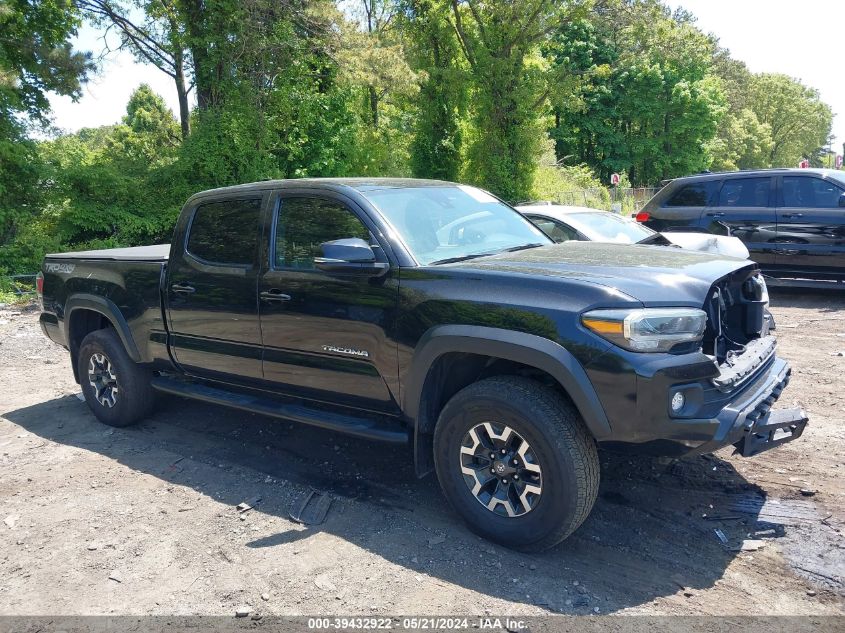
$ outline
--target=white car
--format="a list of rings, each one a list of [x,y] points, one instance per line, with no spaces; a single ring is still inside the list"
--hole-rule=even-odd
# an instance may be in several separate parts
[[[685,249],[720,254],[745,259],[749,258],[749,251],[739,238],[734,237],[692,232],[667,232],[659,233],[632,219],[613,212],[584,207],[559,205],[545,202],[516,205],[517,209],[556,242],[574,240],[632,244],[674,245]]]

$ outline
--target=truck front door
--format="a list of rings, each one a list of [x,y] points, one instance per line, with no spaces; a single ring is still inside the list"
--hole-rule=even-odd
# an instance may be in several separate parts
[[[170,346],[177,362],[188,374],[231,382],[248,383],[261,378],[261,337],[257,301],[258,258],[262,209],[270,194],[231,195],[210,199],[201,199],[188,213],[176,233],[185,240],[172,246],[165,288],[170,332]]]
[[[393,413],[397,407],[385,380],[395,380],[397,373],[397,347],[386,335],[398,304],[398,279],[393,271],[379,277],[362,276],[357,274],[324,272],[315,267],[314,259],[321,256],[321,243],[346,238],[361,238],[372,244],[378,260],[388,261],[357,208],[340,195],[327,193],[285,192],[275,202],[268,252],[259,283],[259,306],[264,349],[264,379],[273,389],[286,394],[358,408]]]

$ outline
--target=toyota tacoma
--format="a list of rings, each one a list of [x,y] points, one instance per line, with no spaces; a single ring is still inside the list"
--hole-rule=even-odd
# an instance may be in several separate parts
[[[586,519],[595,501],[599,482],[598,446],[632,449],[673,457],[706,453],[731,445],[747,457],[799,437],[808,421],[802,409],[771,409],[790,379],[790,365],[778,356],[767,313],[768,290],[755,264],[749,261],[658,246],[569,241],[557,244],[511,207],[481,189],[446,182],[396,179],[306,179],[252,183],[197,193],[183,206],[171,244],[47,255],[38,282],[43,333],[70,351],[74,374],[94,415],[104,423],[124,427],[150,414],[158,391],[343,432],[370,440],[410,444],[419,476],[435,471],[446,499],[476,533],[516,549],[542,550],[566,538]]]

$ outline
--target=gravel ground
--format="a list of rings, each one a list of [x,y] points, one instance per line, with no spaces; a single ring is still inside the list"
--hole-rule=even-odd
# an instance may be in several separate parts
[[[845,298],[840,294],[804,294],[780,291],[772,297],[782,355],[792,362],[795,375],[779,404],[802,404],[810,413],[811,425],[800,440],[749,460],[730,455],[730,451],[679,462],[603,454],[600,498],[590,518],[569,540],[543,555],[518,554],[478,539],[447,509],[433,477],[416,480],[407,449],[370,444],[326,432],[174,398],[163,399],[154,417],[126,430],[101,426],[78,398],[67,353],[41,335],[35,309],[3,308],[0,314],[0,615],[94,614],[233,615],[239,607],[261,615],[500,614],[845,614],[845,424]],[[290,509],[314,488],[333,499],[325,523],[307,528],[289,519]],[[253,510],[239,514],[237,504],[260,497]]]

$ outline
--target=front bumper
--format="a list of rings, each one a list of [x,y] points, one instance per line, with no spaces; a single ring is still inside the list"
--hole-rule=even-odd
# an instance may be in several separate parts
[[[801,436],[808,421],[808,417],[803,409],[797,407],[768,412],[763,417],[752,424],[751,428],[747,429],[742,439],[734,444],[738,452],[747,458],[786,442],[794,440]]]
[[[587,369],[607,410],[612,431],[610,436],[601,440],[609,447],[675,457],[708,453],[734,444],[742,455],[751,456],[800,437],[807,423],[807,415],[800,409],[773,411],[773,406],[789,382],[791,370],[787,361],[776,356],[773,340],[749,347],[748,354],[740,357],[731,369],[720,372],[711,360],[700,354],[656,357],[649,363],[629,364],[628,372],[620,372],[617,365],[612,381],[598,372],[598,362]],[[681,412],[673,413],[668,406],[675,391],[683,391],[687,404]],[[627,408],[607,406],[621,401],[629,403]],[[625,355],[633,361],[643,359],[643,354],[638,358]]]
[[[789,382],[792,370],[786,360],[775,358],[768,370],[761,376],[752,382],[742,394],[726,406],[715,420],[717,427],[712,439],[691,450],[688,454],[697,454],[708,453],[729,445],[734,445],[743,456],[752,456],[798,438],[802,433],[808,422],[808,417],[802,408],[795,408],[772,410],[773,406]]]

